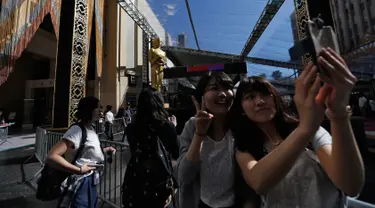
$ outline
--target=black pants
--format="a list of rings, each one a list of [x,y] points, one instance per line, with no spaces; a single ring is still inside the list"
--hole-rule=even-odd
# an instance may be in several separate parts
[[[106,135],[108,139],[112,141],[113,139],[112,124],[109,122],[105,122],[105,135]]]

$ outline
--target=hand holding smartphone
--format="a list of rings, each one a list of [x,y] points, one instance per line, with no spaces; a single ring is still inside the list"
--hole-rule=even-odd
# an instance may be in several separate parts
[[[104,164],[100,163],[91,163],[87,165],[90,167],[98,167],[96,168],[104,167]]]

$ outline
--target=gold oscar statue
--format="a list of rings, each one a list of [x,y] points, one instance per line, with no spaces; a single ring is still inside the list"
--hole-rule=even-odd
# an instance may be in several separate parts
[[[152,40],[152,47],[149,52],[149,58],[151,65],[151,81],[152,87],[156,89],[160,92],[162,87],[162,81],[164,76],[163,71],[166,60],[166,56],[165,52],[160,49],[160,38],[156,38]]]

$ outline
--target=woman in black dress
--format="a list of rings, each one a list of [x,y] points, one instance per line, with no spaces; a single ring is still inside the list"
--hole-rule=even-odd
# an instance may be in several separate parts
[[[149,86],[142,90],[139,96],[136,113],[134,119],[127,129],[127,138],[131,152],[131,157],[127,167],[122,192],[122,203],[124,208],[144,208],[146,207],[161,208],[165,207],[171,196],[171,190],[166,187],[166,176],[168,173],[163,168],[160,158],[158,158],[158,140],[161,141],[167,155],[171,155],[174,160],[178,158],[178,147],[176,130],[173,124],[168,121],[168,112],[164,109],[162,95],[154,89]]]

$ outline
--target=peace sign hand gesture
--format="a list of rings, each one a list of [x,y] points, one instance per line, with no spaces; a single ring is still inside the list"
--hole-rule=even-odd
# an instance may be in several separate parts
[[[195,106],[196,110],[195,118],[196,132],[197,135],[206,135],[207,132],[211,123],[213,116],[213,115],[207,112],[205,108],[204,101],[203,97],[202,100],[202,106],[198,103],[194,96],[192,96],[192,100]]]

